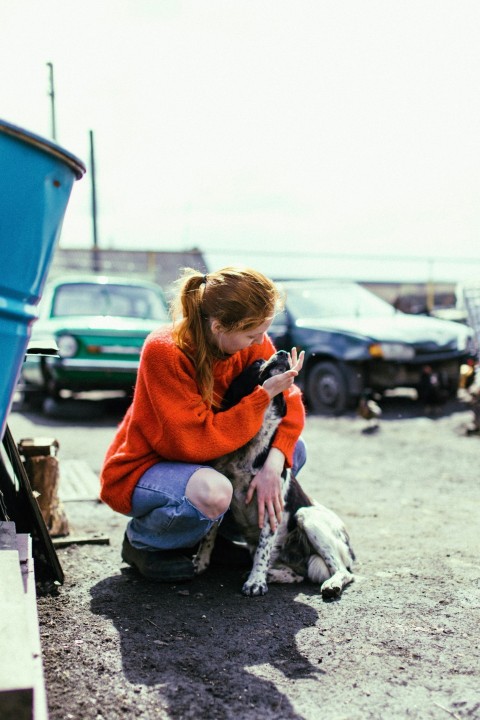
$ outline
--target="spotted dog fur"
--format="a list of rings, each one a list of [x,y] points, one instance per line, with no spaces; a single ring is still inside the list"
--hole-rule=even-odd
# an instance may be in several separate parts
[[[344,524],[336,514],[319,503],[307,497],[300,485],[289,469],[285,469],[281,479],[284,504],[282,519],[276,531],[272,531],[268,521],[259,530],[257,505],[254,500],[246,506],[245,500],[249,485],[253,477],[263,465],[270,449],[277,428],[286,411],[285,397],[281,393],[274,397],[266,411],[261,429],[251,441],[239,449],[212,462],[212,466],[231,480],[234,489],[231,510],[235,521],[245,538],[253,558],[253,566],[241,592],[248,596],[264,595],[268,590],[268,582],[291,583],[308,579],[319,584],[324,599],[338,598],[346,585],[355,580],[351,570],[354,556]],[[260,360],[250,366],[234,380],[223,401],[222,410],[228,409],[272,375],[282,373],[289,369],[289,356],[283,351],[278,351],[268,361]],[[203,540],[194,559],[195,573],[201,573],[208,567],[219,525],[215,524]]]

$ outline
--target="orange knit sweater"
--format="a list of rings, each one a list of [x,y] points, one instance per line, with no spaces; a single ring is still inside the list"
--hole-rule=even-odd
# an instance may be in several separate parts
[[[203,402],[197,386],[193,364],[174,343],[170,328],[153,331],[146,340],[143,348],[133,401],[119,427],[106,455],[101,475],[101,499],[119,513],[129,514],[131,507],[131,496],[139,479],[150,466],[162,461],[176,461],[202,464],[237,449],[250,440],[261,427],[264,412],[269,403],[269,394],[260,385],[232,409],[216,413]],[[214,363],[214,390],[222,398],[233,379],[246,367],[259,358],[269,358],[275,349],[266,335],[261,345],[254,345]],[[304,409],[299,389],[293,385],[286,393],[287,413],[277,431],[273,446],[281,450],[291,466],[294,447],[304,425]]]

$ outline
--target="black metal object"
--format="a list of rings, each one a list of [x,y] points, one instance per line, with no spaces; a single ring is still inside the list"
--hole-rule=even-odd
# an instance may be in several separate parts
[[[37,585],[44,592],[50,592],[56,585],[64,583],[64,574],[51,538],[49,534],[37,502],[33,494],[28,476],[23,465],[17,446],[7,424],[3,440],[3,448],[4,452],[0,452],[0,519],[14,521],[17,533],[29,533],[32,537],[32,551]]]

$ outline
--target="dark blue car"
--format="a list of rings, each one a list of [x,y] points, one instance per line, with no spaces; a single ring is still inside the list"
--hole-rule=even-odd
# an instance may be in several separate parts
[[[278,284],[286,291],[286,310],[275,318],[269,333],[278,349],[290,350],[294,346],[306,353],[304,367],[298,381],[303,390],[307,406],[312,412],[340,414],[356,404],[365,391],[382,394],[387,390],[403,387],[419,389],[426,373],[435,374],[446,395],[454,397],[458,390],[461,364],[476,362],[476,350],[473,330],[459,323],[402,313],[355,282],[326,281],[289,281]]]

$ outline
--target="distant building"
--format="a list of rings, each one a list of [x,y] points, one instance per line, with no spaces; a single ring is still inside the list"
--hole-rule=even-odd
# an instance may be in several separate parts
[[[179,276],[183,268],[190,267],[204,273],[208,270],[204,257],[201,251],[195,248],[179,252],[159,251],[114,250],[57,248],[50,272],[50,276],[71,273],[87,273],[94,272],[107,275],[139,276],[156,282],[166,291]]]
[[[181,251],[142,251],[130,250],[57,248],[50,273],[51,276],[62,274],[84,272],[96,272],[107,275],[138,276],[152,280],[157,283],[168,293],[172,284],[179,276],[183,268],[190,267],[204,273],[227,264],[236,264],[235,260],[225,255],[221,259],[206,255],[197,248]],[[366,280],[360,275],[352,278],[402,311],[410,313],[428,313],[440,308],[450,308],[455,306],[456,302],[455,294],[456,284],[451,282],[422,282],[378,281]],[[252,262],[252,265],[269,275],[268,269]],[[301,277],[296,266],[296,277]],[[270,277],[278,279],[273,272]]]
[[[402,282],[360,282],[362,285],[387,301],[400,311],[412,314],[428,314],[443,308],[454,308],[457,302],[456,293],[456,284],[445,282],[408,283]]]

